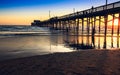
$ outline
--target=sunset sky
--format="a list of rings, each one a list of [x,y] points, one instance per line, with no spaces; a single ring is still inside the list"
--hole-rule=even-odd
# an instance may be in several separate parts
[[[39,20],[44,20],[49,18],[49,9],[51,12],[51,17],[64,15],[67,14],[71,13],[73,12],[73,8],[75,8],[75,11],[80,11],[82,10],[91,8],[92,6],[96,7],[97,6],[103,5],[105,4],[105,0],[1,0],[0,3],[0,25],[30,25],[31,22],[36,19]],[[109,3],[115,2],[120,0],[108,0],[108,4]]]

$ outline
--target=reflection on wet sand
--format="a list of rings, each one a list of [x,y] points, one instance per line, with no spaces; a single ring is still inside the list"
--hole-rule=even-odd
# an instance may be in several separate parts
[[[68,32],[66,34],[64,31],[64,34],[60,33],[61,34],[54,34],[38,36],[17,36],[2,38],[0,38],[1,42],[0,40],[0,56],[1,60],[11,58],[21,57],[37,55],[47,54],[51,53],[60,52],[69,52],[77,50],[83,50],[87,49],[85,50],[92,49],[106,49],[119,48],[120,46],[119,42],[120,40],[118,35],[112,35],[114,36],[108,35],[105,37],[105,36],[101,34],[96,34],[93,36],[87,34],[85,35],[74,35]],[[105,39],[106,37],[106,41]]]
[[[75,49],[104,49],[119,48],[120,47],[119,42],[120,41],[119,36],[115,35],[114,36],[107,34],[109,35],[105,36],[101,34],[99,35],[100,34],[96,35],[73,35],[68,34],[64,35],[64,41],[67,46],[72,47]]]

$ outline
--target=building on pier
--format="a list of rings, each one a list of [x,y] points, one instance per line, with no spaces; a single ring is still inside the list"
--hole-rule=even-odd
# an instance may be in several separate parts
[[[40,26],[41,25],[41,21],[39,20],[33,20],[35,21],[31,23],[31,26]]]

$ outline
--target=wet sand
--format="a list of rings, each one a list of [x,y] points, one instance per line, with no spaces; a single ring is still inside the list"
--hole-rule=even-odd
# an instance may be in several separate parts
[[[57,53],[44,55],[29,57],[14,59],[9,60],[0,62],[0,75],[120,75],[120,50],[118,49],[114,49],[116,50],[92,50],[80,51],[65,53]]]

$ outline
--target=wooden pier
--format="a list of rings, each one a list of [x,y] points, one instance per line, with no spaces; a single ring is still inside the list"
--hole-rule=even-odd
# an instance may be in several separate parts
[[[53,17],[47,20],[41,21],[38,26],[45,27],[49,27],[53,29],[63,30],[67,30],[70,31],[70,30],[74,31],[78,33],[78,32],[82,32],[80,33],[83,34],[87,28],[87,32],[86,33],[90,34],[93,29],[98,30],[99,33],[101,33],[101,31],[103,28],[100,27],[104,27],[104,32],[104,33],[106,37],[109,22],[112,22],[112,36],[114,32],[114,22],[115,20],[113,19],[118,19],[118,26],[117,33],[119,36],[120,16],[120,1],[118,2],[112,3],[107,5],[107,6],[105,5],[97,7],[93,8],[95,7],[92,7],[89,9],[77,12],[62,16],[58,17]],[[113,17],[111,18],[109,20],[109,17]]]
[[[112,3],[109,4],[96,7],[91,7],[91,8],[86,10],[80,11],[73,13],[57,17],[53,17],[47,20],[41,21],[40,21],[39,25],[36,26],[45,27],[50,27],[52,29],[65,31],[70,33],[74,33],[74,35],[88,35],[88,39],[90,35],[91,37],[92,35],[92,42],[94,39],[94,35],[101,35],[105,37],[104,40],[104,44],[103,48],[106,48],[106,36],[109,36],[109,33],[111,37],[115,36],[117,36],[117,44],[119,47],[119,41],[120,25],[120,1]],[[111,43],[113,46],[113,39],[111,38],[112,42]],[[100,40],[99,41],[100,43]]]

